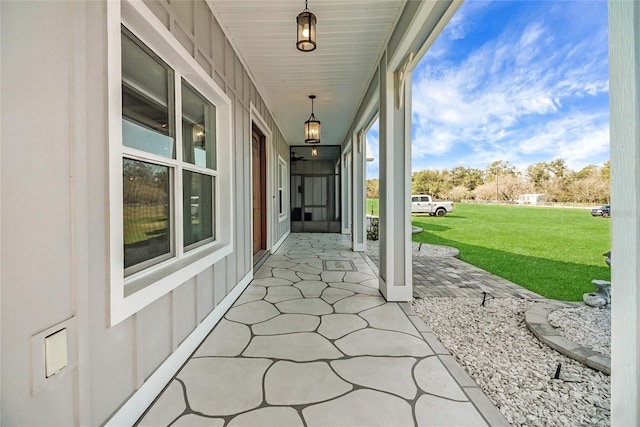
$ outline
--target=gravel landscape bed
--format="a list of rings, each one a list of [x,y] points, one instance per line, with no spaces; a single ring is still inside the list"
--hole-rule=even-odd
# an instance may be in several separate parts
[[[509,422],[515,425],[548,426],[586,425],[610,426],[610,377],[563,355],[548,347],[531,334],[524,322],[524,311],[535,302],[518,299],[488,299],[482,308],[480,300],[467,298],[433,298],[413,301],[414,309],[439,339],[478,384]],[[571,339],[591,333],[592,328],[574,328],[567,323],[569,329],[573,329]],[[560,379],[553,379],[558,364],[562,364]],[[558,317],[571,318],[576,313],[561,313]]]
[[[549,323],[553,326],[557,328],[560,335],[576,343],[608,356],[610,356],[611,338],[610,326],[611,322],[611,312],[610,307],[600,309],[591,307],[584,305],[573,308],[567,308],[556,310],[550,313],[548,317]]]

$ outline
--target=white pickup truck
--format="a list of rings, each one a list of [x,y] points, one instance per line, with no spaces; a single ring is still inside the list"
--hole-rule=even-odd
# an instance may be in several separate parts
[[[449,201],[433,201],[431,195],[412,195],[411,209],[412,213],[427,213],[431,216],[444,216],[454,210],[454,203]]]

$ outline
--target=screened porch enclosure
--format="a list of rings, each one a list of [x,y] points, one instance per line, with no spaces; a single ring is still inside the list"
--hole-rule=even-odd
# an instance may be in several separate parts
[[[340,146],[323,146],[317,147],[317,155],[312,155],[311,146],[292,146],[290,150],[291,170],[290,182],[291,206],[291,232],[314,232],[337,233],[341,232],[340,212],[341,208],[340,181]]]

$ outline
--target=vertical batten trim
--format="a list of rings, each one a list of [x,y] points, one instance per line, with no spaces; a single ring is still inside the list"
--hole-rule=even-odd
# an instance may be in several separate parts
[[[104,425],[108,427],[117,427],[127,425],[133,425],[141,416],[172,379],[173,377],[222,318],[227,311],[240,296],[249,284],[253,277],[251,273],[246,275],[204,320],[158,368],[147,380]]]

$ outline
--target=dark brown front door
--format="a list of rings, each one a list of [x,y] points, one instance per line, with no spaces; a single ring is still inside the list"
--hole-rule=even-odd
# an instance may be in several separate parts
[[[266,249],[266,169],[266,162],[264,136],[258,130],[254,128],[252,134],[253,181],[253,254],[255,255],[262,250]]]

